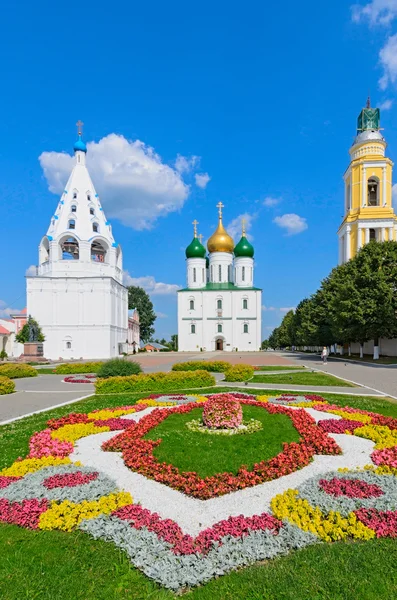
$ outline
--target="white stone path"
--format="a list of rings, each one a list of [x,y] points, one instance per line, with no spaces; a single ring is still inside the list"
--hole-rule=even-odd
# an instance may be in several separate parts
[[[85,437],[76,442],[74,451],[70,457],[72,461],[81,461],[83,465],[93,467],[106,474],[114,480],[120,489],[130,492],[135,503],[139,503],[145,508],[157,513],[164,519],[169,518],[179,524],[183,532],[195,536],[201,531],[230,516],[243,515],[247,517],[269,511],[271,498],[291,488],[295,488],[311,477],[338,468],[348,468],[363,467],[371,462],[370,455],[375,447],[372,441],[346,434],[330,434],[342,450],[343,454],[338,456],[315,455],[313,462],[300,470],[275,480],[209,500],[201,500],[189,497],[180,492],[132,471],[126,467],[120,453],[101,451],[101,444],[118,434],[113,431]],[[339,416],[325,413],[307,408],[307,412],[316,420],[332,418],[339,419]],[[124,417],[138,420],[154,409],[146,409],[142,412]]]

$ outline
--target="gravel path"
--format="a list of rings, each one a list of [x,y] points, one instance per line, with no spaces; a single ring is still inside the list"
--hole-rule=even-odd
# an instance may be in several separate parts
[[[130,492],[135,503],[139,502],[145,508],[157,513],[164,519],[169,518],[177,522],[185,533],[195,536],[202,530],[211,526],[221,520],[233,516],[243,515],[248,517],[269,510],[271,500],[275,495],[283,492],[289,488],[294,488],[313,476],[343,467],[351,468],[364,466],[371,463],[370,456],[374,448],[374,442],[346,434],[330,434],[344,452],[341,456],[315,456],[311,464],[298,471],[269,482],[219,497],[204,501],[188,497],[180,492],[129,470],[124,464],[120,453],[102,451],[101,446],[103,442],[115,436],[116,432],[105,432],[80,439],[76,444],[71,459],[75,461],[79,460],[86,466],[94,467],[110,476],[120,488]],[[340,419],[337,415],[332,415],[309,409],[305,410],[317,420],[332,418]],[[128,416],[137,421],[153,409],[149,408],[135,415]]]

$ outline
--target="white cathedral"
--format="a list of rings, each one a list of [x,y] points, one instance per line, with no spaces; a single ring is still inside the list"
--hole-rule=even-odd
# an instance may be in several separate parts
[[[261,318],[262,290],[254,287],[254,248],[247,238],[243,222],[241,239],[235,246],[232,238],[225,229],[222,222],[222,202],[217,205],[219,212],[218,227],[207,243],[208,255],[197,234],[197,221],[193,221],[194,229],[194,238],[186,249],[187,287],[178,291],[178,351],[256,351],[261,349]]]
[[[27,313],[37,320],[45,335],[44,354],[49,359],[107,358],[116,356],[127,350],[128,334],[128,292],[122,283],[122,250],[113,238],[111,225],[107,220],[86,166],[87,147],[83,141],[80,128],[77,141],[74,146],[75,164],[60,200],[51,219],[49,227],[39,246],[39,259],[36,276],[27,276]]]

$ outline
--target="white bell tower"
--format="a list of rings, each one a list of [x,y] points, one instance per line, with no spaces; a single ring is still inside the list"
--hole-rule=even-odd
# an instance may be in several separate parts
[[[128,326],[128,291],[122,284],[122,249],[114,240],[111,225],[107,220],[86,166],[87,146],[82,140],[82,122],[78,120],[78,139],[74,146],[75,164],[49,225],[47,232],[40,242],[37,272],[36,276],[27,276],[27,310],[39,323],[46,338],[44,345],[44,356],[52,359],[109,358],[125,351]]]

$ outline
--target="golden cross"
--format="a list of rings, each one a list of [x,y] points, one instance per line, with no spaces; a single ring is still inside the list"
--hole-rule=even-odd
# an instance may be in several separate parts
[[[200,241],[201,245],[202,244],[203,238],[203,234],[200,234],[198,237]]]
[[[219,213],[219,217],[221,220],[222,216],[222,208],[225,206],[221,203],[223,202],[219,202],[217,205],[217,206]]]
[[[82,130],[84,123],[80,120],[78,120],[77,123],[76,122],[78,136],[81,136],[82,134]]]
[[[196,220],[195,219],[192,223],[194,226],[194,236],[196,239],[197,235],[197,225],[200,223]]]
[[[245,238],[246,232],[246,219],[244,218],[242,218],[242,236],[244,236]]]

